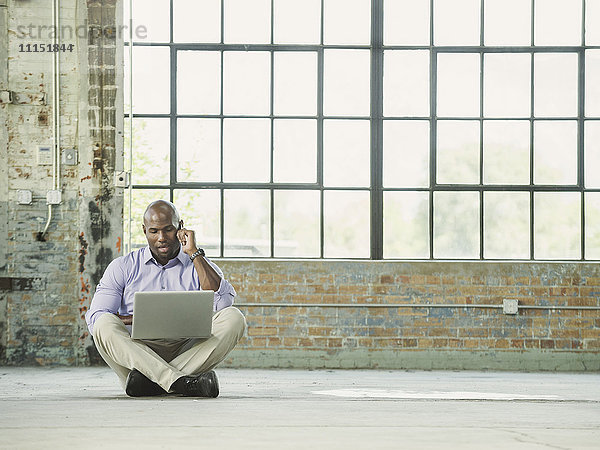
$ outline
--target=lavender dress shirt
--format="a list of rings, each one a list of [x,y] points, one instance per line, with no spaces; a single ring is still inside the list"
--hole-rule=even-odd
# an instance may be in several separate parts
[[[155,260],[148,246],[114,260],[110,263],[97,287],[89,309],[85,316],[89,331],[93,334],[93,327],[96,320],[103,314],[108,313],[124,315],[133,315],[133,300],[135,292],[144,291],[188,291],[201,289],[198,275],[191,260],[181,249],[178,255],[163,266]],[[232,285],[223,277],[223,273],[218,266],[206,258],[209,263],[221,278],[219,289],[214,293],[214,311],[218,311],[233,304],[233,299],[236,293]]]

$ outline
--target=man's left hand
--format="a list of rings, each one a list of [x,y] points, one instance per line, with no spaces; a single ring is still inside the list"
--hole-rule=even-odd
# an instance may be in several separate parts
[[[192,230],[190,230],[183,228],[178,230],[177,237],[181,243],[183,252],[190,256],[197,251],[196,243],[195,238],[195,232]]]

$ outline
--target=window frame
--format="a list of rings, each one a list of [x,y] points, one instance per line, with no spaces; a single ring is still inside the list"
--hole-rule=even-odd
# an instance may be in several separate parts
[[[320,242],[318,259],[324,258],[325,229],[324,191],[368,191],[370,198],[370,258],[349,258],[379,260],[388,259],[425,260],[421,258],[384,258],[384,209],[383,200],[385,192],[427,192],[429,196],[429,256],[426,260],[438,260],[446,258],[434,258],[434,192],[477,192],[479,196],[479,257],[474,260],[499,260],[495,258],[484,258],[484,193],[497,191],[526,192],[530,197],[529,259],[507,259],[517,261],[535,261],[535,236],[534,197],[536,192],[580,192],[580,246],[580,258],[567,260],[587,261],[585,253],[586,242],[585,199],[587,192],[600,192],[600,188],[585,188],[584,128],[587,121],[600,121],[600,118],[585,117],[585,51],[599,46],[585,46],[585,0],[581,0],[582,6],[581,46],[534,46],[536,0],[531,1],[531,40],[528,46],[484,46],[485,18],[485,0],[480,0],[480,41],[478,46],[434,46],[434,0],[429,0],[429,45],[384,45],[384,0],[371,0],[371,41],[369,45],[332,45],[323,43],[324,11],[324,0],[320,2],[321,31],[319,44],[277,44],[273,42],[274,4],[271,0],[271,42],[267,44],[224,44],[224,0],[221,0],[221,42],[212,44],[190,43],[177,43],[173,41],[173,0],[169,0],[170,10],[170,42],[125,42],[126,47],[150,46],[167,47],[170,53],[170,112],[163,114],[148,114],[125,112],[125,118],[162,118],[170,120],[170,172],[168,185],[132,185],[130,189],[169,189],[171,202],[176,189],[218,189],[220,193],[220,257],[224,256],[224,191],[231,189],[264,189],[270,191],[270,254],[263,258],[274,258],[274,190],[319,190]],[[438,55],[447,53],[468,53],[479,54],[480,61],[479,86],[479,117],[444,117],[445,120],[470,120],[479,122],[479,184],[441,184],[436,181],[437,161],[437,69]],[[323,131],[324,119],[370,120],[370,187],[325,187],[323,180]],[[323,115],[324,54],[327,49],[365,49],[370,51],[370,116],[327,116]],[[265,118],[271,121],[270,168],[270,181],[261,183],[241,183],[223,182],[223,124],[225,118]],[[429,121],[429,187],[383,187],[383,126],[385,121]],[[383,88],[384,52],[395,50],[429,50],[429,116],[383,116]],[[268,115],[232,115],[223,113],[223,65],[224,53],[230,51],[265,51],[270,53],[270,110]],[[494,53],[531,54],[530,87],[530,117],[483,117],[485,55]],[[530,128],[529,143],[529,184],[516,185],[500,184],[484,184],[484,141],[483,137],[484,121],[527,120]],[[221,121],[221,167],[220,182],[183,182],[177,180],[177,124],[179,118],[215,118]],[[534,127],[537,120],[569,120],[577,122],[577,183],[572,185],[534,185]],[[289,183],[273,182],[273,122],[277,119],[308,119],[317,121],[317,138],[316,183]],[[219,114],[177,114],[177,61],[179,51],[220,51],[221,63],[221,101]],[[315,116],[274,115],[274,54],[279,51],[296,52],[317,52],[317,111]],[[534,105],[535,55],[541,53],[563,53],[576,54],[578,59],[577,90],[577,117],[535,117]]]

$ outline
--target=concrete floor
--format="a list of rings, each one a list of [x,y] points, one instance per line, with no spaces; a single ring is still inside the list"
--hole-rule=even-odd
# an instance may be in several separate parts
[[[115,375],[108,368],[24,368],[0,367],[0,449],[85,448],[241,448],[356,449],[386,448],[427,449],[453,448],[468,449],[600,449],[600,374],[473,372],[241,370],[218,369],[222,394],[216,399],[198,399],[177,397],[129,398],[121,391]]]

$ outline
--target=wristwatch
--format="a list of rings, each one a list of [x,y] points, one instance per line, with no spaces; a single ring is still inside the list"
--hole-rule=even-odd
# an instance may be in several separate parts
[[[204,257],[205,255],[204,249],[200,248],[198,250],[191,255],[189,257],[192,262],[196,257],[200,255]]]

